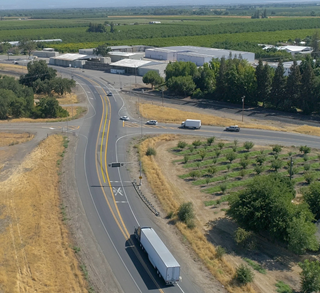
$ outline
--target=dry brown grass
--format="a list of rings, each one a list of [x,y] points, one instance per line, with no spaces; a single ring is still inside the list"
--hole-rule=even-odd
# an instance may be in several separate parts
[[[59,105],[63,105],[72,104],[78,103],[78,98],[76,94],[70,93],[71,94],[67,93],[63,95],[53,95],[53,97],[54,97],[58,100],[59,104]],[[46,97],[46,95],[41,95],[37,94],[33,96],[36,98],[34,99],[40,99]]]
[[[0,132],[0,145],[1,147],[6,146],[14,145],[22,143],[29,141],[33,139],[34,135],[30,133],[14,133]]]
[[[242,128],[249,128],[269,130],[288,132],[296,132],[296,133],[312,135],[316,136],[320,136],[320,128],[306,125],[301,126],[289,125],[283,125],[279,127],[261,124],[246,122],[244,123],[238,120],[220,117],[212,115],[198,113],[179,110],[177,109],[144,103],[139,103],[139,110],[142,116],[147,119],[154,119],[160,122],[169,123],[179,123],[179,124],[187,118],[190,119],[197,119],[201,120],[203,125],[210,125],[221,126],[238,125]]]
[[[18,73],[25,74],[27,73],[27,68],[28,67],[19,65],[11,64],[0,64],[0,70],[3,71],[14,71]]]
[[[197,227],[192,230],[188,229],[184,223],[177,222],[176,226],[188,241],[195,252],[202,260],[213,276],[217,279],[226,287],[228,291],[234,293],[247,292],[254,293],[255,291],[251,285],[240,287],[234,286],[233,281],[235,270],[224,258],[220,260],[215,257],[216,254],[214,246],[209,242],[208,242],[201,229]],[[139,147],[139,152],[145,173],[149,183],[162,205],[166,213],[173,212],[177,212],[178,209],[181,203],[178,197],[168,183],[157,164],[155,159],[151,156],[144,155],[149,147],[155,147],[158,142],[164,141],[168,141],[176,139],[177,135],[161,135],[161,136],[149,138],[141,143]]]
[[[58,189],[59,179],[57,161],[62,158],[59,154],[63,151],[62,136],[51,136],[40,144],[26,159],[10,178],[3,182],[0,191],[0,272],[0,283],[2,292],[86,292],[86,282],[80,269],[79,264],[72,249],[72,244],[66,227],[62,220],[60,205],[61,205]]]

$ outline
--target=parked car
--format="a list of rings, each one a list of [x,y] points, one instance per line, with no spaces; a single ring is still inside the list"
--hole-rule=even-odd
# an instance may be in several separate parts
[[[112,92],[108,92],[107,96],[112,96],[113,95]]]
[[[148,125],[156,125],[159,123],[155,120],[150,120],[145,123]]]
[[[239,125],[232,125],[234,126],[230,126],[225,129],[225,131],[239,132],[240,131],[240,127],[237,126]]]
[[[120,120],[128,121],[131,119],[127,116],[122,116],[121,115]]]

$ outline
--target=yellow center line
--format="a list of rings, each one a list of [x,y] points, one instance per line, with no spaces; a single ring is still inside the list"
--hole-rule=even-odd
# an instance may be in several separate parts
[[[155,279],[146,265],[141,256],[137,251],[136,247],[135,247],[130,238],[130,234],[127,229],[123,221],[122,217],[115,200],[114,192],[113,192],[107,169],[107,164],[106,160],[107,154],[107,148],[109,135],[111,116],[111,106],[110,101],[107,95],[106,95],[109,106],[109,110],[108,112],[110,116],[108,125],[107,130],[106,140],[105,159],[104,161],[105,165],[106,175],[110,190],[117,213],[118,217],[114,214],[114,212],[112,208],[101,183],[101,179],[98,170],[98,163],[96,155],[95,158],[95,164],[99,182],[106,201],[114,219],[125,239],[129,241],[135,248],[134,252],[137,257],[149,276],[157,287],[160,293],[164,293]],[[106,114],[104,118],[104,100],[100,94],[100,96],[103,106],[103,110],[99,128],[99,134],[100,134],[102,123],[103,117],[105,120],[103,131],[102,140],[100,151],[101,165],[102,174],[103,176],[102,159],[102,147],[104,134],[106,125],[107,115]],[[96,142],[96,151],[97,153],[99,135],[98,136]],[[99,84],[92,80],[86,79],[98,85]],[[121,226],[118,220],[119,216],[120,220],[122,224]],[[102,91],[106,94],[103,88]]]
[[[102,134],[100,150],[100,159],[101,173],[103,177],[103,181],[104,183],[106,182],[103,169],[103,166],[102,161],[103,163],[102,156],[102,150],[104,138],[105,129],[106,125],[108,112],[108,108],[106,106],[106,112],[104,116],[104,112],[102,116],[102,118],[103,116],[105,120]],[[104,108],[104,103],[102,100],[103,108]],[[100,94],[101,101],[102,99],[102,97]],[[100,130],[99,133],[100,135]],[[106,166],[105,167],[106,169]]]

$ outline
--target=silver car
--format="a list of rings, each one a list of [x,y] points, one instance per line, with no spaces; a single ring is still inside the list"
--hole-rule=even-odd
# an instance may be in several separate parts
[[[148,125],[156,125],[159,123],[155,120],[150,120],[145,123]]]
[[[235,126],[230,126],[225,129],[225,131],[239,132],[240,131],[240,127],[237,125],[233,125]]]

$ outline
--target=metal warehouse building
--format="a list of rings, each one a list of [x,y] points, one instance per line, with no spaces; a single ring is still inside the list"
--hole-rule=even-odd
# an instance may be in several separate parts
[[[232,58],[239,57],[241,54],[241,57],[251,63],[254,62],[255,54],[250,52],[239,51],[210,48],[190,46],[171,46],[173,47],[155,48],[151,49],[147,49],[145,55],[146,58],[170,61],[189,61],[194,63],[201,67],[204,63],[208,62],[214,58],[220,59],[223,57],[227,58],[231,55]]]
[[[109,52],[108,55],[111,59],[111,62],[116,62],[125,59],[134,59],[139,60],[143,58],[145,54],[143,52],[139,53],[121,52]]]
[[[81,67],[85,64],[86,60],[90,59],[90,56],[81,54],[65,54],[55,57],[51,57],[49,60],[49,64],[54,65],[68,67]]]

